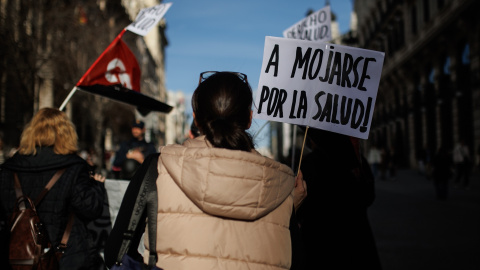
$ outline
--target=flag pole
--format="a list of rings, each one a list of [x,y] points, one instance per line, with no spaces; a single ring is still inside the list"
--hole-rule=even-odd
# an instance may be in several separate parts
[[[67,97],[66,98],[63,102],[61,106],[60,105],[59,109],[61,112],[65,107],[68,102],[76,91],[78,87],[74,86]]]
[[[77,83],[70,92],[62,104],[59,108],[60,111],[62,111],[66,105],[78,88],[76,87],[81,83],[94,67],[97,63],[103,56],[105,53],[109,51],[112,46],[114,46],[117,40],[122,38],[123,34],[127,31],[125,27],[117,36],[102,53],[96,60],[89,68]]]

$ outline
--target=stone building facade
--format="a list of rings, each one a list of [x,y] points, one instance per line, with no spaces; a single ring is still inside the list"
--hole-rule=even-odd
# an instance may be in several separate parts
[[[356,37],[358,47],[385,52],[385,58],[369,140],[365,144],[366,149],[374,144],[379,147],[394,150],[402,164],[411,167],[416,167],[419,161],[427,162],[441,145],[450,150],[461,140],[465,141],[473,155],[480,147],[480,26],[478,12],[480,8],[480,1],[472,0],[354,0],[354,9],[358,22]]]

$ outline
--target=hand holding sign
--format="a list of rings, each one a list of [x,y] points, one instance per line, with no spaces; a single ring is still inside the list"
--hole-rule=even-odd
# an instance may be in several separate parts
[[[139,35],[144,36],[161,20],[168,10],[173,3],[165,3],[148,8],[142,9],[137,16],[134,22],[131,23],[126,29]]]
[[[257,108],[254,115],[257,118],[307,126],[331,131],[364,139],[368,138],[371,120],[383,64],[384,53],[356,48],[332,44],[270,37],[266,37],[262,68],[256,100]]]

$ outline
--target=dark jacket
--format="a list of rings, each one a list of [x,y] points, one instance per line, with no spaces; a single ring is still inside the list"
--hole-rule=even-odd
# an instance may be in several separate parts
[[[124,162],[127,160],[126,155],[129,150],[137,148],[141,151],[145,158],[151,154],[153,154],[157,152],[155,147],[154,144],[146,142],[146,140],[145,139],[139,140],[135,138],[132,138],[128,141],[126,141],[121,144],[120,148],[117,152],[115,156],[115,159],[113,163],[114,166],[122,167]]]
[[[297,216],[301,225],[301,231],[307,265],[306,269],[318,269],[333,267],[330,269],[362,269],[377,270],[381,268],[372,232],[367,215],[367,209],[373,202],[375,197],[373,177],[366,160],[363,156],[361,162],[356,156],[352,145],[348,136],[324,132],[315,131],[312,129],[307,132],[320,135],[315,140],[317,147],[312,152],[304,156],[301,166],[303,177],[307,183],[308,195],[297,212]]]
[[[434,180],[446,181],[453,176],[452,168],[453,166],[453,161],[451,155],[442,147],[434,157],[433,160],[433,173],[432,173]]]
[[[131,179],[136,171],[140,166],[141,164],[135,160],[131,159],[127,159],[126,155],[130,150],[134,149],[138,149],[141,151],[145,158],[148,156],[157,152],[155,147],[153,143],[148,143],[145,139],[139,140],[135,138],[131,138],[129,141],[125,141],[120,145],[120,149],[116,152],[113,164],[114,167],[113,170],[115,173],[114,178],[121,179]]]
[[[7,220],[13,210],[16,197],[13,185],[14,181],[13,172],[17,172],[24,193],[34,201],[56,171],[62,168],[67,168],[65,172],[46,195],[37,208],[40,218],[46,226],[52,245],[57,246],[60,242],[68,220],[69,214],[73,212],[75,219],[66,250],[60,262],[60,269],[92,269],[92,264],[98,263],[98,253],[95,249],[92,239],[87,229],[87,223],[102,214],[105,192],[104,185],[92,179],[88,175],[87,163],[77,155],[59,155],[54,153],[51,147],[37,148],[37,155],[23,155],[17,154],[2,164],[0,172],[0,201],[3,215],[0,219]]]

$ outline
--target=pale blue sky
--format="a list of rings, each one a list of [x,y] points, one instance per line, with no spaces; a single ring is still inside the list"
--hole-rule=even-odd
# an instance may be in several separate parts
[[[169,91],[182,91],[187,97],[187,111],[191,111],[189,97],[198,84],[198,77],[200,72],[209,70],[224,71],[238,71],[246,74],[253,90],[257,89],[262,61],[265,36],[282,37],[283,31],[303,19],[309,9],[316,11],[325,6],[325,0],[298,0],[294,1],[278,0],[245,0],[241,1],[227,0],[171,0],[171,6],[165,16],[167,23],[166,35],[169,42],[166,52],[166,86]],[[330,0],[331,11],[337,16],[341,34],[347,32],[350,24],[350,15],[352,8],[352,0]],[[259,123],[254,123],[253,128],[259,127]]]
[[[238,71],[246,74],[253,89],[257,87],[262,61],[265,36],[272,36],[281,37],[283,31],[305,17],[307,9],[319,10],[325,6],[325,0],[298,0],[294,1],[278,0],[246,0],[242,1],[224,0],[173,0],[168,2],[173,3],[166,15],[167,25],[166,33],[169,43],[166,49],[166,63],[167,89],[173,91],[179,90],[185,93],[192,93],[198,83],[198,76],[200,72],[210,70],[219,70]],[[336,14],[341,33],[348,31],[352,6],[352,0],[330,0],[331,10]]]

